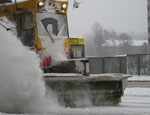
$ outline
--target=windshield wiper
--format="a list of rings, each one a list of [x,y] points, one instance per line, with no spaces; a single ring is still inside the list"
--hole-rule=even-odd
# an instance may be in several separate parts
[[[54,39],[53,38],[47,29],[45,28],[52,42],[53,43],[54,43]]]

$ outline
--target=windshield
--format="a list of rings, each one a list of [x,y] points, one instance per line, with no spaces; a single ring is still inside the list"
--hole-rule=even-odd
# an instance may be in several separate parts
[[[14,14],[14,19],[17,26],[17,35],[25,46],[34,47],[35,43],[35,37],[34,28],[33,26],[29,26],[33,24],[33,16],[31,12],[25,12],[23,13],[18,13]]]
[[[67,23],[66,19],[66,15],[61,14],[57,14],[43,13],[39,13],[37,14],[37,18],[38,32],[39,36],[48,36],[52,39],[59,38],[67,38],[68,36]]]

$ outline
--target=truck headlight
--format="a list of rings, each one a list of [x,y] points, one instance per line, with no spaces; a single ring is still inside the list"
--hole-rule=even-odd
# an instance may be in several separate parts
[[[44,2],[43,1],[39,1],[38,4],[39,7],[44,7]]]
[[[67,6],[66,3],[65,3],[62,5],[62,6],[64,10]]]
[[[65,10],[61,10],[61,13],[65,13]]]

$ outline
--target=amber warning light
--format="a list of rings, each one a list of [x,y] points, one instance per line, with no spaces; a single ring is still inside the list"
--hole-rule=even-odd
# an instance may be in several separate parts
[[[39,1],[38,4],[39,7],[44,7],[44,1]]]
[[[64,3],[62,6],[64,10],[67,6],[65,3]]]

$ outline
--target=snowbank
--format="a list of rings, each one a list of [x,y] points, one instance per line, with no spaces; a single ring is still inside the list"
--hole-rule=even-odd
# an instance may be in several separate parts
[[[128,78],[128,81],[150,81],[150,76],[139,76],[133,75],[132,77]]]

